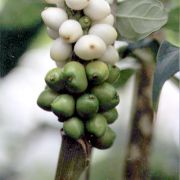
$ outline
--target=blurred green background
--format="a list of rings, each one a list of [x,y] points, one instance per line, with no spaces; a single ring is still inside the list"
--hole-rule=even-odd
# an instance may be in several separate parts
[[[45,85],[44,80],[44,76],[48,70],[55,66],[54,62],[50,59],[49,50],[52,40],[47,36],[45,27],[41,21],[40,14],[46,5],[42,0],[0,0],[0,76],[0,140],[0,180],[50,180],[54,178],[61,140],[59,130],[61,126],[53,114],[45,112],[37,107],[36,100],[39,94]],[[150,160],[150,167],[151,179],[156,180],[175,180],[179,178],[179,93],[177,88],[170,81],[165,84],[162,92],[158,114],[158,118],[154,125],[154,138]],[[114,145],[111,149],[103,151],[95,150],[93,152],[91,168],[91,180],[117,180],[122,179],[124,161],[129,134],[132,104],[132,100],[134,95],[135,81],[134,75],[119,91],[121,98],[121,102],[118,107],[119,115],[118,121],[112,125],[118,135]],[[178,31],[173,25],[173,19],[171,16],[168,25],[172,28],[163,28],[167,38],[175,44],[177,43],[176,35]],[[172,8],[174,13],[177,1],[164,1],[164,4],[169,12]]]

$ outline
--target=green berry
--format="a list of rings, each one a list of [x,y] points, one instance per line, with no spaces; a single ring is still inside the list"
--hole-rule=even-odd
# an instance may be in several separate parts
[[[100,111],[105,111],[109,110],[113,108],[117,105],[118,105],[119,101],[119,96],[115,88],[110,84],[106,82],[97,86],[95,86],[91,89],[91,93],[95,95],[98,99],[99,101]]]
[[[104,135],[99,138],[93,140],[92,143],[93,146],[99,149],[106,149],[110,148],[113,144],[116,137],[116,135],[114,131],[109,127],[108,126],[104,134]]]
[[[108,78],[109,74],[108,66],[103,62],[99,61],[96,61],[88,63],[86,67],[86,71],[87,77],[90,82],[90,83],[94,84],[98,85],[96,84],[100,84],[102,83]]]
[[[85,94],[81,96],[77,99],[76,106],[76,110],[79,116],[83,118],[87,118],[91,117],[97,113],[99,108],[99,103],[97,97],[92,94]]]
[[[115,84],[116,80],[118,80],[120,76],[120,70],[117,66],[113,65],[108,64],[110,65],[108,65],[109,71],[109,76],[107,80],[107,82],[113,85],[114,82]]]
[[[105,132],[107,127],[107,123],[105,117],[100,114],[97,114],[94,116],[86,122],[86,126],[87,132],[95,136],[96,137],[101,137]]]
[[[102,113],[102,114],[106,119],[108,124],[111,124],[115,122],[115,121],[118,117],[118,113],[116,109],[114,108],[112,109],[111,109],[107,111]]]
[[[47,85],[51,88],[56,91],[60,91],[64,89],[64,83],[63,78],[64,80],[63,71],[63,70],[59,68],[55,68],[51,70],[47,73],[47,74],[45,78],[45,81]]]
[[[80,63],[75,61],[70,61],[72,62],[68,62],[64,67],[64,77],[66,89],[71,93],[81,93],[85,91],[88,85],[88,83],[86,75],[84,66]]]
[[[73,96],[66,94],[61,94],[63,95],[60,95],[52,102],[51,106],[52,110],[58,117],[63,118],[67,118],[71,117],[74,113],[75,109],[75,102]]]
[[[76,117],[73,117],[64,122],[63,127],[63,129],[67,136],[68,136],[76,140],[80,138],[84,133],[84,125],[83,123],[80,119]]]
[[[46,89],[42,92],[41,93],[38,98],[37,101],[38,106],[45,110],[50,111],[51,109],[51,103],[55,100],[58,95],[56,92],[48,88]]]

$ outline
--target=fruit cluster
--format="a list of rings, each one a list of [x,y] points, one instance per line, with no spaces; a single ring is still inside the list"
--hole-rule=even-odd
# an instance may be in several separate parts
[[[40,95],[37,101],[38,105],[45,110],[51,111],[58,116],[59,121],[63,123],[63,129],[66,135],[76,140],[84,136],[95,148],[104,149],[111,147],[115,138],[115,134],[108,124],[112,124],[117,119],[118,115],[116,108],[119,102],[119,96],[114,86],[120,75],[120,69],[113,64],[119,60],[119,56],[117,51],[112,44],[113,44],[117,37],[117,32],[113,26],[114,20],[109,4],[104,0],[45,0],[49,3],[56,4],[58,7],[49,7],[42,12],[42,18],[47,27],[47,32],[52,39],[55,39],[50,50],[50,56],[56,63],[58,67],[51,70],[46,75],[45,80],[47,87]]]

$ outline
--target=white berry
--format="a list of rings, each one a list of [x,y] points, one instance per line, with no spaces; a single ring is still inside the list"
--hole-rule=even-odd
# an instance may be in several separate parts
[[[75,42],[83,35],[83,31],[81,26],[79,22],[75,20],[71,20],[71,19],[69,20],[65,20],[67,21],[63,22],[59,30],[59,34],[64,40],[65,41],[69,43],[71,43]]]
[[[102,56],[106,49],[106,46],[103,40],[97,36],[93,35],[83,35],[76,43],[74,49],[75,54],[79,57],[84,60],[90,60],[98,58]]]
[[[115,48],[114,46],[108,46],[105,52],[99,59],[100,60],[107,63],[114,64],[118,61],[119,61],[119,56],[118,52]]]
[[[72,52],[72,46],[69,44],[65,42],[64,41],[63,39],[59,38],[55,40],[52,45],[50,51],[50,55],[53,60],[58,61],[63,61],[67,60],[70,56]]]
[[[67,13],[62,9],[54,7],[50,7],[48,8],[43,11],[42,11],[41,15],[44,22],[48,27],[56,31],[58,31],[60,26],[64,21],[68,19]]]
[[[115,29],[115,28],[110,25],[106,24],[96,24],[92,26],[89,31],[89,34],[97,35],[98,36],[102,39],[103,39],[106,44],[109,45],[113,44],[117,37],[117,33]]]
[[[53,30],[48,27],[47,28],[47,33],[51,39],[57,39],[59,37],[59,33],[57,31]]]
[[[85,8],[88,4],[89,2],[89,0],[65,0],[66,3],[68,7],[74,10],[81,10]]]
[[[102,19],[98,21],[95,21],[94,20],[93,25],[96,24],[108,24],[113,26],[115,20],[113,15],[111,14]]]
[[[108,15],[110,14],[111,10],[109,4],[104,0],[90,0],[88,5],[84,10],[84,14],[88,16],[93,20],[99,20],[104,18]]]

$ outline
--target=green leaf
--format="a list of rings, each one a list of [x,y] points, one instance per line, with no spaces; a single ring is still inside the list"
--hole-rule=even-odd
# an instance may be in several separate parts
[[[165,31],[164,31],[166,38],[167,41],[176,46],[180,47],[180,36],[179,32],[176,32],[165,28]]]
[[[176,47],[170,44],[169,42],[165,41],[161,44],[157,57],[157,62],[156,69],[154,74],[153,89],[153,93],[152,97],[153,103],[154,110],[157,111],[158,103],[161,90],[166,80],[167,80],[177,72],[179,71],[179,48]]]
[[[179,32],[179,21],[180,11],[180,7],[177,7],[173,9],[169,12],[169,16],[168,21],[165,27],[170,30],[177,32]]]
[[[124,37],[130,40],[138,40],[144,38],[153,32],[159,30],[167,21],[167,14],[161,2],[157,0],[126,0],[126,1],[119,3],[117,9],[117,28],[120,34]]]
[[[36,0],[8,0],[4,2],[6,3],[5,4],[3,8],[0,12],[0,26],[3,27],[19,28],[20,27],[29,27],[36,24],[40,22],[41,18],[40,16],[41,12],[43,9],[45,4],[41,2],[43,2],[44,1]]]
[[[119,77],[113,84],[114,87],[118,88],[124,86],[126,83],[130,78],[136,71],[135,69],[128,68],[126,69],[122,69]]]

